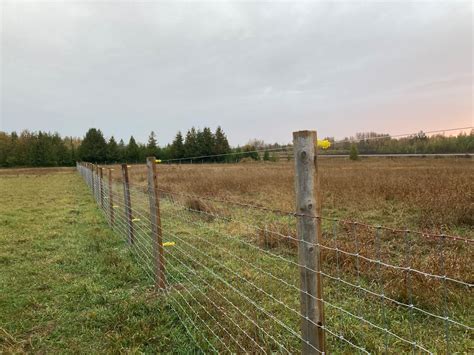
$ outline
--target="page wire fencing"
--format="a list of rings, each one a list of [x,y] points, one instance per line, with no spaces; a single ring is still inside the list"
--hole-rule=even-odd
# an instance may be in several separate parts
[[[314,151],[295,144],[295,159],[302,162],[303,169],[296,164],[297,176],[304,180],[297,183],[298,208],[294,213],[228,200],[173,191],[158,185],[159,175],[154,158],[148,160],[148,185],[142,185],[129,180],[127,165],[122,165],[122,179],[112,179],[112,170],[81,162],[77,167],[112,228],[123,237],[140,266],[176,314],[196,346],[201,352],[290,353],[375,353],[384,352],[443,353],[468,352],[473,346],[472,288],[473,274],[471,268],[473,240],[453,235],[429,234],[324,217],[319,214],[319,196],[312,196],[313,189],[301,185],[313,181],[317,190],[317,179],[311,180],[312,164],[305,164],[304,159],[312,160]]]

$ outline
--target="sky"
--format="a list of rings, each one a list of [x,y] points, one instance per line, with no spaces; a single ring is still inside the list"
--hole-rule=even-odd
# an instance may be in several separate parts
[[[83,136],[89,127],[101,128],[105,135],[127,140],[132,135],[143,143],[151,130],[156,132],[160,144],[169,143],[178,130],[185,131],[191,127],[222,126],[232,145],[243,144],[253,138],[282,143],[290,142],[293,130],[316,129],[319,136],[346,137],[365,130],[394,134],[469,126],[473,126],[473,3],[469,1],[393,1],[304,1],[281,2],[175,1],[42,1],[0,0],[1,21],[0,74],[0,131],[36,130],[57,131],[62,135]]]

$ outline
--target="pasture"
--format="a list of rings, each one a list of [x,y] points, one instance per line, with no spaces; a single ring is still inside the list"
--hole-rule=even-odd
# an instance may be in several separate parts
[[[84,353],[152,352],[156,350],[189,352],[194,350],[193,345],[181,336],[183,331],[172,312],[158,300],[130,252],[124,247],[124,243],[110,229],[94,203],[92,197],[76,172],[70,169],[18,169],[0,170],[0,353],[34,352],[39,353],[71,352]]]
[[[6,271],[1,277],[1,345],[6,351],[71,349],[79,351],[165,351],[298,352],[300,348],[297,248],[294,209],[294,183],[293,162],[267,163],[158,165],[163,241],[176,243],[165,249],[168,289],[167,293],[155,293],[151,288],[153,255],[151,242],[145,165],[133,165],[129,169],[135,243],[127,246],[121,236],[126,239],[130,224],[124,212],[123,188],[120,166],[114,166],[111,189],[104,185],[94,204],[89,190],[76,174],[69,171],[0,171],[1,215],[1,261]],[[448,275],[455,280],[472,283],[470,244],[448,239],[425,238],[433,234],[453,235],[469,240],[473,238],[472,178],[474,170],[471,159],[437,159],[397,158],[393,159],[366,159],[356,162],[340,159],[320,159],[324,245],[321,251],[328,351],[333,353],[400,351],[464,352],[473,347],[472,331],[458,324],[472,326],[472,289],[468,287],[429,276]],[[386,265],[407,265],[428,275],[410,273],[401,268],[383,267],[374,261],[381,261]],[[406,229],[424,234],[405,233]]]

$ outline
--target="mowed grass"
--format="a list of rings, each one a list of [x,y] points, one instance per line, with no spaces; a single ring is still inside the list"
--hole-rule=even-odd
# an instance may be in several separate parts
[[[150,284],[122,240],[110,230],[92,198],[90,192],[78,175],[70,171],[39,171],[40,174],[16,174],[13,170],[0,178],[0,353],[33,352],[37,353],[74,352],[80,353],[157,352],[195,352],[195,346],[168,304],[150,288]]]

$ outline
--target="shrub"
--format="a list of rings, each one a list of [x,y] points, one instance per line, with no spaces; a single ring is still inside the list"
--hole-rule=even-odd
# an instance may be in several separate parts
[[[350,160],[356,161],[359,160],[359,154],[357,146],[354,144],[351,145],[350,154]]]

